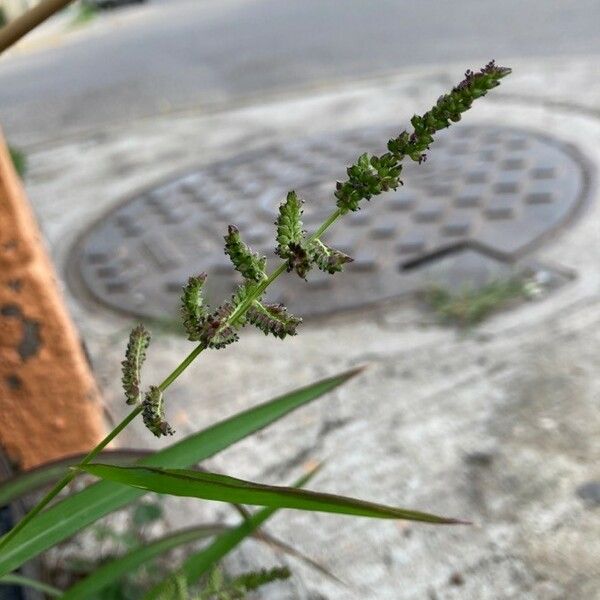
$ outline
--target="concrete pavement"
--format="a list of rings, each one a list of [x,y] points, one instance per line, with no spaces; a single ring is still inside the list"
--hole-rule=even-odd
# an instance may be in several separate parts
[[[478,64],[493,57],[503,64],[513,57],[565,57],[600,53],[596,24],[600,19],[600,4],[594,0],[580,0],[572,5],[556,0],[506,0],[494,3],[473,0],[404,2],[388,0],[373,3],[366,0],[232,0],[154,0],[143,6],[130,7],[102,16],[85,29],[62,40],[59,45],[32,54],[0,58],[0,120],[15,145],[50,140],[77,131],[111,123],[125,123],[134,118],[190,109],[218,107],[245,99],[315,87],[383,76],[414,65],[434,65],[441,60]]]
[[[600,353],[600,207],[597,201],[597,170],[600,163],[600,88],[594,81],[598,57],[547,61],[517,60],[514,75],[465,117],[465,123],[498,123],[528,128],[574,145],[589,159],[592,200],[577,220],[538,251],[535,258],[574,272],[574,280],[548,296],[498,315],[466,335],[437,325],[433,316],[412,300],[322,320],[307,320],[298,337],[282,342],[245,330],[239,343],[225,351],[205,353],[167,393],[167,408],[179,437],[278,393],[357,364],[370,364],[366,374],[338,392],[209,461],[207,467],[233,475],[273,483],[289,482],[308,459],[329,459],[312,488],[465,517],[476,522],[472,527],[443,528],[288,512],[279,514],[267,527],[326,566],[349,585],[343,588],[292,559],[293,581],[264,591],[265,598],[302,600],[364,598],[383,600],[553,600],[595,598],[600,594],[600,522],[598,518],[600,465],[597,357]],[[363,82],[210,114],[200,112],[135,121],[41,147],[31,153],[28,189],[59,268],[65,273],[70,248],[81,231],[124,196],[145,185],[186,167],[301,134],[406,118],[429,107],[468,65],[456,64],[440,69],[416,69],[374,82]],[[119,383],[119,366],[130,321],[98,306],[75,286],[67,287],[69,302],[85,339],[109,409],[118,418],[126,412]],[[189,341],[157,329],[145,372],[148,384],[169,371],[190,349]],[[173,525],[228,514],[223,506],[178,500],[169,505]],[[231,569],[267,566],[282,558],[252,541],[227,561]],[[122,444],[156,447],[161,445],[137,421],[121,439]]]

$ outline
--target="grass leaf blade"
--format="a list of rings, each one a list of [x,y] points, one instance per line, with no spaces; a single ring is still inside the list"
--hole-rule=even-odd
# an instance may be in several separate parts
[[[304,490],[291,487],[279,487],[254,483],[219,474],[179,469],[163,469],[139,466],[126,467],[98,464],[89,464],[81,468],[85,471],[98,477],[137,488],[162,494],[241,504],[255,505],[276,508],[283,508],[376,518],[412,520],[436,524],[455,524],[459,521],[427,513],[379,504],[347,497]]]
[[[79,464],[85,456],[85,452],[46,463],[30,470],[19,473],[5,480],[0,483],[0,506],[4,506],[25,495],[39,490],[45,486],[57,482],[64,474],[67,468]],[[129,449],[105,450],[98,457],[111,464],[131,464],[144,457],[154,453],[153,451]]]

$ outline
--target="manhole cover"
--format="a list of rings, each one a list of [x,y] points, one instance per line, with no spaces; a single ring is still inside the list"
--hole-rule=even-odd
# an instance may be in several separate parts
[[[585,178],[583,164],[570,147],[527,131],[493,126],[455,127],[441,134],[425,165],[406,164],[403,188],[373,199],[364,210],[349,215],[325,237],[329,243],[356,258],[344,273],[332,277],[313,270],[307,285],[294,276],[284,277],[274,286],[273,299],[286,302],[291,309],[305,315],[360,306],[393,297],[424,284],[418,266],[460,248],[512,262],[568,220],[584,198]],[[332,209],[334,182],[345,177],[345,167],[363,151],[381,152],[385,141],[397,131],[397,127],[373,127],[278,144],[269,148],[211,164],[136,195],[107,214],[80,241],[74,251],[72,264],[94,297],[113,308],[143,316],[162,317],[175,314],[181,289],[188,276],[203,270],[209,272],[209,295],[219,301],[230,294],[238,280],[223,252],[223,235],[229,222],[236,224],[251,247],[274,259],[274,219],[277,207],[289,189],[296,189],[305,200],[305,227],[311,232]]]

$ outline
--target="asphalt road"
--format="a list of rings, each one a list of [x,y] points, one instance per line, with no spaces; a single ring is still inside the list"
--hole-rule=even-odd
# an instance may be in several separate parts
[[[240,99],[247,96],[332,83],[342,79],[375,76],[416,65],[461,61],[472,67],[494,56],[500,63],[514,58],[594,54],[600,54],[600,2],[596,0],[501,0],[418,0],[155,0],[147,5],[117,10],[66,43],[26,55],[0,58],[0,121],[11,139],[22,142],[48,140],[83,127],[93,127],[159,113]]]

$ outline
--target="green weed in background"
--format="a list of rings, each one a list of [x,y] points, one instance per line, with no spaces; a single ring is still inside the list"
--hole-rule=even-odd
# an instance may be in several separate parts
[[[527,282],[520,278],[515,277],[505,280],[494,281],[479,288],[467,288],[458,292],[450,291],[440,287],[432,287],[423,294],[424,301],[431,308],[442,323],[456,325],[460,327],[470,327],[478,324],[493,314],[517,302],[528,298]]]
[[[75,7],[75,13],[71,22],[71,26],[76,27],[82,26],[86,24],[95,19],[98,15],[98,9],[93,5],[87,2],[78,2]]]
[[[27,170],[27,158],[24,152],[17,148],[13,146],[9,146],[9,153],[15,169],[21,178],[25,177]]]

